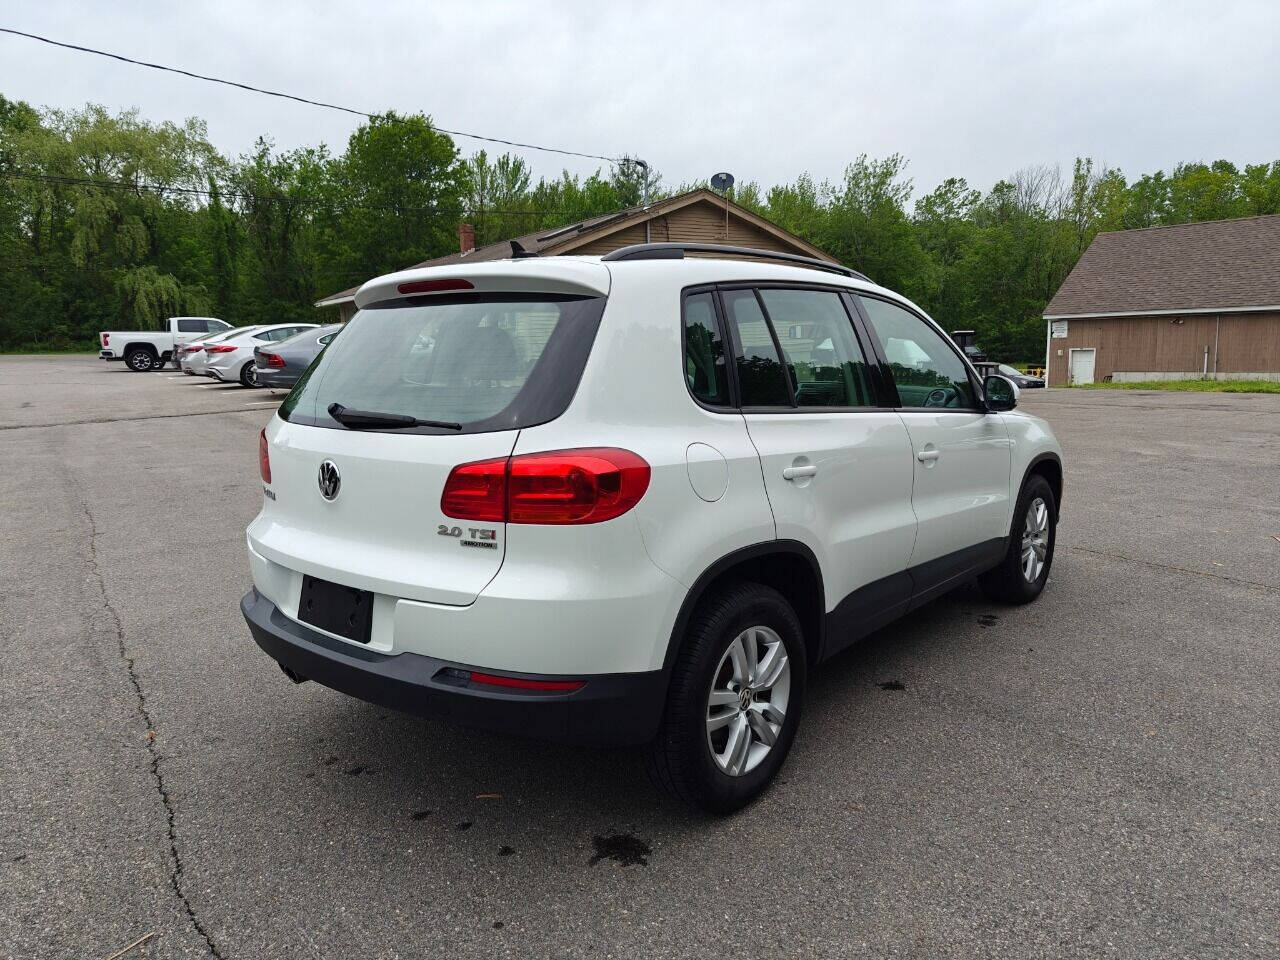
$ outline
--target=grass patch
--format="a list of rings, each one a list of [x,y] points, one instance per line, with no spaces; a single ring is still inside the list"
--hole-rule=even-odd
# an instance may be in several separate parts
[[[1091,384],[1077,385],[1072,389],[1152,390],[1159,391],[1187,392],[1258,393],[1280,393],[1280,381],[1258,380],[1213,380],[1191,379],[1189,380],[1160,380],[1140,382],[1096,382]]]

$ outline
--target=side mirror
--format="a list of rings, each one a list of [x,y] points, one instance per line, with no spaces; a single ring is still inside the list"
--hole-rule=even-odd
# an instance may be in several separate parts
[[[1011,410],[1016,407],[1019,394],[1019,389],[1013,381],[1002,375],[990,375],[984,378],[983,384],[986,406],[989,411],[997,412]]]

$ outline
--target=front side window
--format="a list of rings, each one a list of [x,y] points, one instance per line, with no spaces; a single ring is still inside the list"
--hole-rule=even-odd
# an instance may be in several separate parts
[[[741,393],[741,402],[744,407],[792,407],[792,393],[771,332],[755,292],[749,289],[725,290],[722,296],[728,318],[733,327],[737,346],[736,366]]]
[[[723,406],[729,403],[727,363],[723,341],[720,334],[711,292],[705,292],[686,297],[684,304],[685,369],[686,383],[694,397],[705,404]]]
[[[796,405],[800,407],[844,407],[867,406],[872,404],[866,360],[855,338],[850,318],[838,294],[829,291],[796,289],[766,289],[760,289],[760,295],[776,335],[795,389]]]
[[[563,413],[576,390],[604,308],[604,299],[539,294],[490,294],[408,298],[362,309],[322,353],[281,406],[281,416],[290,421],[345,430],[327,411],[334,402],[350,410],[459,424],[463,433],[523,428],[553,419]],[[440,433],[442,428],[421,425],[402,432]]]
[[[859,297],[874,333],[888,362],[889,372],[898,391],[900,406],[910,408],[976,409],[977,405],[967,367],[941,334],[920,317],[897,305],[871,297]]]

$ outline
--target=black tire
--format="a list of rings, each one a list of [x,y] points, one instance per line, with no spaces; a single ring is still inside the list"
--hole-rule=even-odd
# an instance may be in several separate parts
[[[802,717],[807,663],[802,629],[793,609],[780,592],[757,583],[741,583],[721,589],[703,600],[691,619],[673,668],[664,713],[657,738],[647,746],[647,768],[657,786],[679,800],[718,815],[737,811],[760,795],[770,784],[785,760]],[[723,771],[714,759],[708,725],[708,698],[728,650],[743,631],[754,626],[768,627],[782,642],[791,665],[785,715],[773,745],[755,767],[735,777]]]
[[[1057,506],[1051,487],[1044,477],[1034,474],[1024,483],[1015,507],[1006,555],[998,566],[980,576],[979,583],[985,594],[992,599],[1013,604],[1027,604],[1039,596],[1048,580],[1056,543]],[[1031,578],[1024,570],[1024,532],[1027,528],[1028,515],[1038,501],[1044,504],[1047,516],[1042,568]]]
[[[151,370],[160,362],[155,354],[147,348],[135,347],[126,353],[124,359],[125,364],[132,372],[146,372]]]
[[[260,387],[255,368],[255,361],[251,360],[242,365],[239,375],[239,380],[241,385],[245,387]]]

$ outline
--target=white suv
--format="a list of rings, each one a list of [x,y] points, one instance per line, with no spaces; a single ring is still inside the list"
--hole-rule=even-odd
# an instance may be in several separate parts
[[[647,244],[592,258],[517,259],[406,271],[368,282],[357,293],[358,314],[301,379],[259,438],[264,507],[246,531],[254,588],[240,604],[254,638],[297,683],[309,679],[375,703],[475,726],[579,742],[644,743],[657,781],[686,800],[721,813],[744,805],[776,776],[799,726],[809,670],[853,642],[976,575],[991,594],[1016,603],[1035,599],[1048,580],[1064,477],[1060,449],[1046,422],[1013,410],[1018,389],[1001,376],[982,381],[949,338],[913,304],[849,270],[785,255],[679,244]]]

